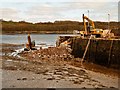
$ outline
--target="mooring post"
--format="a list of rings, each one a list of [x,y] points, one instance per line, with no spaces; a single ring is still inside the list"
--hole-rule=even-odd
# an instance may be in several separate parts
[[[32,49],[31,42],[31,38],[29,33],[27,37],[28,39],[28,46],[31,50]]]

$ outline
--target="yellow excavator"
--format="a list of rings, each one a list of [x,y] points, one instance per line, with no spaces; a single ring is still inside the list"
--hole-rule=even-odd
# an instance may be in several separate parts
[[[86,16],[85,17],[83,13],[83,21],[84,27],[84,31],[80,31],[80,34],[83,35],[87,36],[91,35],[95,35],[97,37],[101,37],[103,32],[103,30],[101,29],[95,29],[95,26],[93,21]],[[89,23],[91,25],[87,26],[86,25],[85,18]]]

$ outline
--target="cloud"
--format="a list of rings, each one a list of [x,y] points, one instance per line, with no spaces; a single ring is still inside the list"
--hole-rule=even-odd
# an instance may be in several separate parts
[[[75,12],[75,9],[77,14],[78,14],[77,12],[81,12],[79,14],[83,14],[84,13],[86,15],[88,15],[88,9],[90,13],[89,12],[90,17],[94,20],[99,20],[100,21],[101,20],[106,21],[108,16],[107,17],[108,12],[111,16],[111,20],[119,20],[117,19],[118,17],[118,3],[116,2],[74,2],[72,3],[66,3],[66,6],[70,8],[70,10],[74,10]]]
[[[119,2],[119,0],[69,0],[72,2]]]
[[[17,19],[21,19],[17,16],[19,16],[19,11],[17,9],[11,8],[0,8],[1,16],[2,18],[8,20],[12,20],[13,18],[13,20]]]
[[[36,4],[33,6],[27,11],[25,12],[31,15],[48,15],[48,16],[52,14],[60,14],[60,13],[65,11],[68,10],[69,10],[69,9],[65,7],[60,4],[56,4],[56,6],[54,2],[53,6],[51,3],[42,3],[44,4],[39,3],[41,4],[37,5]]]
[[[47,2],[41,2],[37,1],[33,2],[13,2],[6,4],[8,5],[3,5],[3,8],[0,9],[1,10],[3,14],[3,18],[11,19],[16,20],[24,20],[32,22],[50,21],[61,20],[73,20],[82,21],[82,14],[88,15],[88,9],[90,12],[90,17],[92,20],[96,20],[100,21],[101,20],[106,21],[107,19],[107,15],[109,12],[111,16],[111,20],[117,20],[118,16],[118,3],[116,2],[81,2],[81,0],[78,3],[77,0],[69,0],[62,2],[51,2],[47,0],[44,0]]]
[[[1,2],[28,2],[26,3],[31,2],[119,2],[119,0],[1,0]]]
[[[0,8],[0,12],[1,11],[3,15],[8,15],[9,14],[11,16],[17,14],[19,12],[17,10],[10,8]]]
[[[25,12],[27,16],[35,17],[39,19],[40,20],[41,20],[45,21],[47,18],[48,22],[50,20],[54,21],[54,20],[62,18],[61,19],[65,18],[63,17],[65,16],[61,13],[66,13],[64,12],[68,10],[68,9],[62,6],[61,5],[61,4],[56,5],[58,4],[55,5],[55,2],[54,4],[50,3],[44,3],[42,4],[35,4],[26,11]]]

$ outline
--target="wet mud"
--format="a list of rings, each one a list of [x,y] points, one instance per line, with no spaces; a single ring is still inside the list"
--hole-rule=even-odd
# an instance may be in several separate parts
[[[113,79],[110,82],[112,83],[106,84],[105,84],[101,81],[97,80],[90,75],[95,75],[94,77],[98,76],[96,75],[102,76],[104,74],[106,78],[106,76],[118,78],[119,71],[112,69],[107,68],[102,66],[96,65],[92,63],[86,62],[83,63],[84,67],[84,68],[81,67],[80,60],[82,59],[78,58],[74,58],[74,56],[70,54],[70,50],[65,47],[52,47],[45,49],[34,50],[21,52],[19,55],[20,57],[15,56],[11,56],[8,54],[6,53],[10,53],[16,50],[17,49],[22,48],[25,46],[23,45],[14,45],[2,44],[2,49],[1,51],[7,54],[2,55],[1,57],[2,65],[2,69],[6,71],[14,71],[18,72],[19,71],[23,71],[32,72],[37,75],[41,75],[43,76],[42,79],[47,81],[44,82],[46,83],[50,81],[55,81],[55,82],[59,83],[55,88],[56,87],[61,87],[61,86],[58,85],[61,84],[59,82],[63,81],[67,83],[72,83],[71,84],[71,87],[76,88],[98,88],[112,88],[110,87],[117,88],[118,86],[114,84],[119,83]],[[23,77],[19,78],[19,77],[15,79],[18,81],[27,81],[28,79],[28,77]],[[8,86],[9,88],[9,86],[3,79],[3,87]],[[3,71],[3,77],[5,80],[4,74],[5,74]],[[97,72],[97,75],[95,74],[94,73]],[[67,86],[67,84],[66,84],[66,88]],[[17,86],[18,85],[14,86],[17,87]],[[26,87],[28,86],[23,86]],[[93,73],[91,73],[92,71]],[[109,82],[109,80],[107,81]],[[28,84],[30,84],[29,82]],[[40,87],[42,87],[41,85]],[[112,81],[113,80],[113,83]]]

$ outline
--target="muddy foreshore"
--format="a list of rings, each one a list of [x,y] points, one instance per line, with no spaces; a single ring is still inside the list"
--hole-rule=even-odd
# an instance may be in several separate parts
[[[3,80],[2,83],[3,88],[17,88],[21,87],[23,88],[29,87],[34,88],[35,86],[38,88],[43,88],[47,87],[47,88],[51,87],[56,88],[66,88],[64,87],[73,88],[118,88],[118,76],[120,73],[118,70],[116,70],[108,68],[102,66],[96,65],[92,63],[85,62],[84,65],[85,69],[81,68],[80,60],[82,59],[78,58],[74,58],[70,53],[70,50],[69,50],[64,47],[51,47],[47,49],[43,49],[28,51],[24,51],[19,54],[17,54],[21,57],[14,56],[10,56],[10,53],[15,52],[16,49],[24,48],[24,45],[2,44],[1,45],[1,52],[3,53],[1,57],[2,67],[3,72],[2,75]],[[29,78],[30,76],[25,75],[23,78],[21,73],[20,75],[19,72],[20,71],[26,71],[26,73],[31,72],[36,75],[40,75],[35,77],[41,77],[44,82],[44,86],[42,85],[35,85],[31,86],[31,80],[33,81],[37,79],[31,79]],[[12,82],[9,80],[11,75],[7,73],[15,74],[14,73],[18,72],[18,77],[16,77],[16,80],[12,80]],[[22,85],[20,86],[16,83],[19,83],[19,81],[26,81],[28,80],[27,85]],[[51,80],[53,84],[47,83]],[[31,73],[31,78],[32,77],[33,76]],[[13,76],[17,76],[17,73],[16,75]],[[68,84],[69,82],[70,84],[70,85]],[[101,82],[100,80],[101,78]]]

